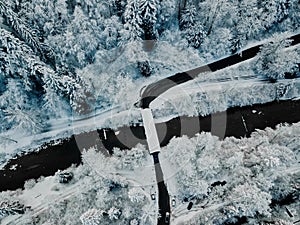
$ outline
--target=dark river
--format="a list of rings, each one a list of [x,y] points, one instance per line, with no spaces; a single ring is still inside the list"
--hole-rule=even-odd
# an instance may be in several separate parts
[[[0,170],[0,191],[13,190],[23,187],[25,181],[29,179],[53,175],[58,169],[62,170],[67,168],[74,164],[81,164],[81,149],[88,148],[96,145],[100,151],[108,155],[113,153],[113,148],[116,147],[123,149],[129,149],[136,146],[139,143],[146,144],[144,129],[141,125],[133,126],[122,127],[115,131],[108,129],[97,130],[90,132],[81,134],[62,140],[60,144],[53,145],[51,142],[46,144],[34,152],[19,157],[15,159],[10,160],[3,170]],[[196,134],[203,131],[210,132],[222,139],[226,137],[233,136],[238,138],[243,137],[249,137],[255,129],[264,129],[267,127],[275,128],[275,126],[281,123],[294,123],[300,121],[300,100],[294,101],[288,100],[286,101],[275,101],[270,103],[253,105],[244,107],[236,107],[230,108],[225,112],[218,113],[203,117],[186,117],[186,116],[175,118],[167,122],[156,124],[161,146],[167,145],[171,138],[186,135],[192,138]],[[18,165],[14,171],[10,169],[13,165]]]

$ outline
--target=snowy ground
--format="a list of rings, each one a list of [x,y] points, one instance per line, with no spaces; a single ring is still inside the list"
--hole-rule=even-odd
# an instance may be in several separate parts
[[[246,208],[251,208],[253,203],[247,203],[245,194],[241,199],[231,199],[236,196],[229,193],[245,183],[255,186],[257,181],[255,178],[250,178],[254,175],[264,186],[259,186],[261,191],[265,191],[267,183],[263,181],[265,179],[270,181],[275,188],[275,193],[272,187],[269,191],[273,197],[280,193],[287,193],[295,191],[299,190],[299,182],[300,168],[299,161],[300,157],[298,136],[300,129],[300,122],[292,125],[277,126],[275,130],[268,128],[264,130],[253,133],[251,138],[236,139],[234,138],[227,138],[222,141],[212,139],[210,134],[201,134],[194,138],[190,139],[184,137],[175,139],[167,146],[162,151],[160,157],[163,170],[170,195],[174,194],[178,196],[176,207],[172,207],[171,211],[172,215],[171,224],[183,225],[184,224],[212,224],[212,220],[218,217],[224,218],[232,216],[231,215],[219,213],[219,209],[233,208],[236,207],[234,202],[245,201]],[[209,182],[210,178],[206,178],[202,177],[204,168],[213,173],[213,180],[226,180],[228,186],[224,189],[221,187],[214,197],[210,196],[213,192],[207,196],[197,204],[195,200],[192,210],[187,210],[188,202],[184,202],[180,196],[180,188],[179,183],[191,180],[191,185],[198,177],[194,173],[201,173],[201,178]],[[293,222],[300,219],[299,203],[296,199],[294,203],[286,203],[271,210],[272,215],[264,219],[273,221],[284,220]],[[261,146],[261,152],[258,154],[250,150],[249,156],[242,157],[241,163],[244,164],[248,157],[256,163],[255,167],[251,166],[247,166],[238,168],[241,174],[233,175],[238,172],[232,168],[240,164],[236,160],[231,168],[232,158],[240,154],[238,151],[245,152],[249,149],[257,148],[257,146]],[[273,164],[261,164],[263,161],[279,159],[285,150],[288,153],[282,162]],[[206,155],[200,150],[204,144],[206,151],[210,156],[206,166],[204,162],[199,159]],[[243,177],[243,169],[246,174],[251,173],[251,176],[247,176],[241,185],[234,177]],[[260,165],[262,169],[258,174],[253,174],[250,170]],[[293,217],[288,216],[285,206],[293,213]],[[194,160],[200,162],[200,168],[196,169],[197,162],[191,167]],[[216,165],[219,157],[224,168]],[[272,153],[276,148],[280,148],[280,153]],[[288,181],[278,182],[278,178]],[[232,190],[226,193],[222,191],[228,189]],[[255,199],[255,194],[250,197]],[[259,224],[254,219],[254,224]],[[230,172],[226,176],[228,168]],[[186,171],[183,175],[180,171]],[[223,153],[221,155],[218,149]]]
[[[286,80],[280,80],[274,84],[269,83],[260,80],[252,70],[254,58],[246,61],[216,72],[202,74],[196,79],[173,88],[164,93],[150,105],[156,122],[166,121],[175,117],[185,115],[191,116],[204,115],[219,111],[225,111],[228,107],[251,105],[251,104],[271,102],[277,99],[295,99],[300,97],[300,79]],[[21,152],[32,151],[44,143],[53,140],[69,137],[73,134],[77,134],[85,131],[89,131],[101,128],[109,128],[116,129],[119,127],[142,122],[141,111],[132,105],[139,99],[137,90],[127,93],[128,100],[121,105],[116,104],[105,110],[101,110],[97,109],[89,115],[84,117],[63,118],[58,120],[53,120],[49,122],[49,127],[39,134],[28,136],[25,134],[11,130],[1,134],[0,151],[0,161],[2,166],[11,158],[16,154]],[[161,79],[161,76],[156,75],[145,81],[140,80],[136,85],[135,90],[141,89],[144,85]],[[185,67],[179,69],[187,69],[188,63],[184,62]],[[284,92],[282,96],[277,95],[280,90]],[[195,57],[193,54],[188,57]],[[158,46],[162,48],[163,44]]]
[[[70,168],[66,171],[71,171],[75,173],[75,178],[68,184],[60,184],[58,181],[58,174],[44,178],[41,178],[37,183],[30,181],[25,184],[25,190],[21,191],[11,192],[14,198],[31,208],[29,214],[21,215],[15,215],[9,216],[0,221],[2,225],[15,224],[22,224],[29,221],[33,218],[48,212],[49,209],[59,202],[71,201],[79,195],[83,194],[93,186],[103,186],[103,179],[110,179],[116,176],[121,177],[122,182],[128,182],[127,190],[137,189],[142,193],[145,198],[143,202],[148,203],[143,206],[145,221],[149,216],[153,221],[157,221],[158,203],[157,205],[158,193],[156,179],[152,157],[145,154],[146,157],[143,157],[140,166],[136,167],[137,165],[131,169],[118,167],[126,166],[126,155],[120,159],[114,157],[108,158],[98,158],[99,154],[94,152],[93,148],[83,154],[84,165],[79,168]],[[84,175],[86,170],[91,171],[90,175]],[[156,199],[152,201],[151,196],[153,193]],[[74,220],[79,220],[80,215],[77,215]],[[66,210],[65,215],[69,214]],[[95,160],[97,161],[97,165],[95,164]],[[101,163],[104,159],[105,163]],[[79,204],[86,204],[84,203],[76,203]],[[144,149],[141,145],[140,148]]]
[[[263,82],[256,78],[249,79],[253,74],[244,74],[248,79],[243,80],[243,76],[238,76],[232,77],[232,74],[238,74],[233,67],[223,72],[218,72],[211,74],[207,74],[207,76],[215,77],[208,81],[203,81],[206,75],[195,82],[191,81],[177,87],[171,89],[163,94],[156,100],[151,105],[156,122],[162,122],[183,115],[193,116],[198,115],[207,115],[214,112],[221,111],[225,111],[228,107],[251,105],[251,104],[271,102],[277,99],[295,99],[300,97],[300,79],[288,80],[281,80],[274,84]],[[18,143],[9,140],[1,142],[0,149],[0,158],[2,165],[15,154],[17,154],[21,151],[30,151],[51,140],[69,137],[73,134],[77,134],[85,131],[89,131],[101,128],[109,128],[116,129],[122,126],[126,126],[130,124],[141,123],[142,120],[140,110],[133,107],[125,111],[121,111],[121,107],[116,106],[111,109],[103,112],[96,112],[85,118],[67,118],[50,122],[49,130],[41,134],[34,135],[27,137],[10,131],[2,136],[13,139],[18,141]],[[218,80],[221,73],[223,79],[227,78],[228,80],[223,82],[213,81],[213,79]],[[284,90],[284,94],[279,98],[278,95],[278,90]]]

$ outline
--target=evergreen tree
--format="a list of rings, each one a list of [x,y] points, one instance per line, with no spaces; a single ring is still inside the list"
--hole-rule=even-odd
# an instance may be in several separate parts
[[[99,210],[95,209],[91,209],[89,210],[80,216],[80,219],[83,225],[101,225],[102,216],[102,212]]]
[[[126,38],[130,40],[152,40],[157,38],[157,31],[156,26],[157,20],[158,4],[157,0],[129,0],[126,6],[124,17],[125,21],[125,29],[127,30],[126,34],[127,34]]]
[[[158,14],[157,16],[158,8],[158,1],[156,0],[141,0],[140,3],[140,11],[142,18],[142,25],[144,32],[144,40],[153,40],[157,38],[157,33],[156,26],[157,20]]]
[[[286,40],[286,38],[281,35],[273,35],[274,40],[266,44],[262,47],[259,53],[255,62],[254,68],[256,72],[264,77],[273,81],[284,78],[287,72],[291,73],[295,72],[298,68],[298,64],[300,61],[300,56],[298,52],[294,49],[286,49],[290,44],[292,40]]]
[[[125,27],[124,35],[124,39],[129,40],[141,40],[143,34],[142,23],[142,18],[140,14],[139,1],[140,0],[128,0],[125,10],[124,16],[125,22],[124,29]]]
[[[58,75],[53,69],[40,60],[26,44],[15,37],[9,32],[0,28],[0,43],[2,47],[2,51],[0,51],[1,62],[0,67],[5,76],[20,79],[23,83],[26,90],[35,93],[37,98],[45,93],[49,89],[55,91],[57,95],[61,95],[64,99],[69,100],[74,110],[81,111],[84,109],[79,109],[86,100],[87,97],[85,88],[81,85],[83,84],[80,79],[73,78],[71,74]]]
[[[157,19],[158,19],[157,24],[157,31],[159,35],[163,33],[164,31],[168,30],[175,25],[173,24],[176,23],[177,23],[177,18],[178,18],[176,5],[178,1],[174,0],[165,0],[159,2],[160,8],[159,6],[158,15],[159,15]]]
[[[258,33],[264,29],[262,17],[261,19],[261,11],[259,7],[258,6],[257,0],[251,0],[249,1],[243,1],[239,2],[238,7],[238,19],[236,27],[237,29],[238,35],[242,36],[246,40],[248,40],[258,35]]]
[[[24,85],[20,80],[9,78],[6,87],[6,91],[2,94],[0,104],[0,108],[3,113],[3,117],[1,119],[1,124],[3,125],[2,129],[6,130],[14,128],[18,129],[20,131],[30,131],[34,133],[41,130],[42,126],[39,116],[40,112],[39,110],[31,111],[32,108],[38,108],[38,104],[35,98],[30,92],[25,90]]]
[[[118,44],[120,36],[120,32],[123,26],[122,25],[119,18],[116,16],[111,16],[113,17],[104,20],[104,29],[101,33],[101,45],[107,50],[109,50],[118,46]]]
[[[262,1],[258,2],[258,4],[261,9],[261,15],[260,20],[262,20],[262,25],[267,28],[269,28],[275,25],[275,26],[284,19],[285,19],[288,14],[288,0],[265,0],[267,1]]]
[[[12,9],[7,6],[2,2],[0,2],[0,15],[2,15],[4,19],[4,21],[20,38],[24,41],[37,53],[45,59],[47,59],[47,55],[44,53],[50,51],[50,49],[46,46],[40,43],[39,38],[34,30],[30,29],[26,23],[18,17],[18,16]]]
[[[3,201],[1,202],[0,203],[0,219],[10,215],[23,214],[25,213],[26,209],[27,208],[23,205],[16,201],[14,202]]]
[[[197,11],[195,6],[192,5],[188,7],[182,12],[180,23],[180,26],[183,31],[184,36],[187,40],[190,46],[192,46],[195,48],[199,48],[204,39],[206,35],[206,32],[201,22],[198,20],[197,15]]]
[[[292,21],[291,22],[291,26],[294,27],[294,31],[295,30],[300,27],[300,13],[299,15],[300,7],[299,0],[290,0],[288,3],[288,10],[289,8],[288,15],[288,20]]]

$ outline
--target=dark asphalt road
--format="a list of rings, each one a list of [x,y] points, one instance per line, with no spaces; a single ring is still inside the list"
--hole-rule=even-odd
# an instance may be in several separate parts
[[[168,211],[169,213],[171,209],[170,206],[170,200],[166,185],[165,186],[163,174],[160,164],[159,159],[159,153],[154,153],[153,156],[154,163],[155,167],[156,179],[158,187],[158,197],[159,213],[161,216],[158,220],[158,225],[165,225],[170,223],[165,223],[166,214]]]
[[[95,131],[75,136],[72,136],[70,140],[64,140],[61,144],[54,146],[49,145],[43,149],[38,153],[33,153],[11,160],[4,169],[0,171],[0,191],[11,189],[12,190],[23,187],[25,181],[32,178],[36,178],[43,176],[53,175],[59,169],[65,169],[72,165],[81,163],[80,153],[82,149],[95,145],[105,154],[112,153],[113,147],[118,147],[122,149],[129,149],[133,147],[138,143],[145,143],[145,133],[143,127],[125,127],[120,129],[121,136],[116,137],[114,131],[107,129],[106,134],[107,138],[103,138],[103,130],[96,132],[96,134],[99,138],[95,139]],[[256,129],[262,129],[266,127],[273,127],[278,124],[284,122],[290,123],[299,121],[300,117],[300,102],[286,101],[288,102],[271,103],[260,106],[257,105],[252,107],[257,111],[262,112],[253,117],[253,113],[247,107],[230,109],[227,112],[227,124],[232,125],[231,129],[226,128],[225,134],[222,134],[221,138],[228,136],[237,136],[235,137],[248,136]],[[193,79],[203,72],[216,71],[252,58],[260,51],[261,44],[228,57],[195,69],[174,75],[147,86],[143,92],[141,98],[141,108],[149,108],[150,103],[157,97],[164,92],[173,87]],[[202,131],[210,131],[217,136],[219,134],[211,130],[212,115],[205,117],[197,117],[189,118],[185,117],[177,118],[163,124],[156,124],[161,146],[166,145],[172,137],[184,135],[181,128],[182,120],[187,120],[191,127],[187,131],[187,136],[192,136]],[[166,212],[170,212],[170,206],[169,195],[163,179],[163,174],[159,162],[155,164],[156,177],[159,191],[159,208],[161,216],[158,220],[158,225],[165,225],[165,218]],[[293,40],[292,45],[298,44],[300,40],[300,34],[290,37]],[[16,164],[19,166],[14,170],[9,169]],[[200,129],[192,124],[200,124]],[[166,131],[161,136],[161,131]],[[290,106],[290,110],[287,109],[286,106]],[[89,139],[91,133],[92,140]],[[129,138],[125,135],[130,134]],[[267,111],[271,108],[271,112]]]
[[[140,104],[140,108],[149,108],[150,103],[156,99],[160,95],[169,89],[178,85],[184,83],[197,77],[200,73],[207,72],[214,72],[247,60],[255,57],[260,50],[261,44],[242,51],[235,54],[231,56],[225,58],[191,70],[176,74],[164,79],[158,81],[147,86],[142,93]],[[289,37],[291,38],[288,38],[292,40],[291,45],[292,46],[300,43],[300,34]]]

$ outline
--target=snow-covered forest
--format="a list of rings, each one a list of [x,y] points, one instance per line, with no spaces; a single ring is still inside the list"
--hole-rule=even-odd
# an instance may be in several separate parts
[[[259,75],[269,76],[276,79],[284,77],[284,73],[296,71],[299,60],[299,49],[295,48],[285,53],[282,49],[290,43],[277,39],[299,31],[299,2],[295,0],[246,1],[230,0],[205,1],[181,0],[110,0],[106,1],[94,0],[9,0],[0,2],[1,17],[0,24],[0,66],[0,108],[1,132],[12,130],[27,133],[38,133],[47,126],[47,120],[92,112],[96,107],[105,109],[114,105],[120,105],[124,108],[129,108],[138,96],[138,91],[144,84],[179,71],[186,70],[234,53],[245,47],[274,37],[277,41],[264,47],[261,52],[259,63],[252,68]]]
[[[145,150],[144,146],[139,146],[127,152],[120,152],[109,158],[104,157],[102,153],[93,148],[83,153],[83,160],[84,164],[78,167],[72,167],[62,172],[66,174],[72,174],[71,180],[65,181],[60,180],[62,171],[58,171],[54,176],[26,181],[24,190],[10,191],[0,193],[0,219],[4,224],[8,223],[11,219],[15,220],[14,224],[45,224],[95,225],[126,224],[155,224],[157,207],[156,202],[151,200],[147,187],[143,186],[144,182],[142,177],[130,178],[136,174],[138,169],[147,164],[147,160],[151,162],[151,158]],[[13,211],[15,201],[25,208],[23,212]],[[15,217],[7,217],[10,215],[15,215]]]
[[[194,201],[196,209],[190,218],[187,212],[181,213],[183,224],[241,224],[240,219],[244,217],[248,219],[246,224],[293,224],[296,220],[286,213],[286,206],[298,218],[300,213],[299,188],[299,123],[289,126],[278,126],[276,130],[268,129],[253,133],[251,137],[242,139],[228,138],[222,141],[208,133],[203,133],[192,139],[185,137],[173,139],[163,152],[161,156],[165,164],[169,164],[165,169],[170,171],[169,183],[176,183],[173,193],[179,201],[187,202]]]
[[[235,224],[242,219],[247,219],[247,224],[280,225],[290,225],[300,216],[299,197],[300,190],[299,183],[299,147],[300,123],[292,125],[279,125],[276,130],[270,129],[255,132],[250,138],[228,138],[222,141],[208,133],[203,133],[191,139],[186,137],[174,138],[167,147],[162,149],[161,159],[165,177],[171,196],[175,197],[177,203],[172,209],[175,224],[212,224],[216,225],[229,224]],[[119,151],[115,148],[115,154],[109,158],[104,157],[102,153],[93,148],[83,153],[83,165],[67,169],[64,173],[70,173],[74,176],[69,182],[61,182],[60,177],[61,171],[57,172],[55,176],[26,181],[24,190],[9,191],[0,193],[0,218],[4,224],[15,221],[15,223],[43,225],[47,224],[65,224],[92,225],[115,224],[145,225],[156,224],[157,212],[157,200],[150,199],[150,194],[155,192],[153,180],[154,173],[146,172],[146,168],[152,164],[151,159],[144,146],[140,145],[129,151]],[[186,208],[190,201],[194,202],[193,209],[189,212]],[[22,211],[14,211],[16,203],[19,207]],[[286,207],[293,216],[286,213]]]
[[[259,52],[255,57],[219,71],[202,73],[194,79],[165,92],[151,106],[155,122],[179,116],[204,116],[223,111],[235,106],[243,106],[289,99],[300,99],[300,44],[293,45],[289,37],[300,33],[300,0],[35,0],[0,0],[0,168],[17,153],[36,149],[51,140],[54,145],[73,134],[93,130],[99,136],[97,129],[107,128],[117,136],[117,127],[142,124],[140,110],[133,106],[138,100],[142,88],[163,78],[219,60],[234,54],[241,55],[242,50],[261,45]],[[220,225],[248,224],[253,225],[292,225],[300,216],[299,148],[300,124],[280,124],[274,129],[257,130],[248,138],[228,138],[221,140],[209,133],[201,133],[192,138],[185,136],[174,138],[164,147],[159,155],[166,185],[172,203],[171,224]],[[0,223],[5,225],[12,224],[35,225],[152,225],[165,216],[159,213],[157,176],[152,157],[146,146],[139,144],[131,150],[112,149],[112,155],[104,156],[96,146],[82,152],[82,163],[50,176],[27,180],[23,189],[0,192]],[[19,165],[14,165],[8,170],[16,170]]]

